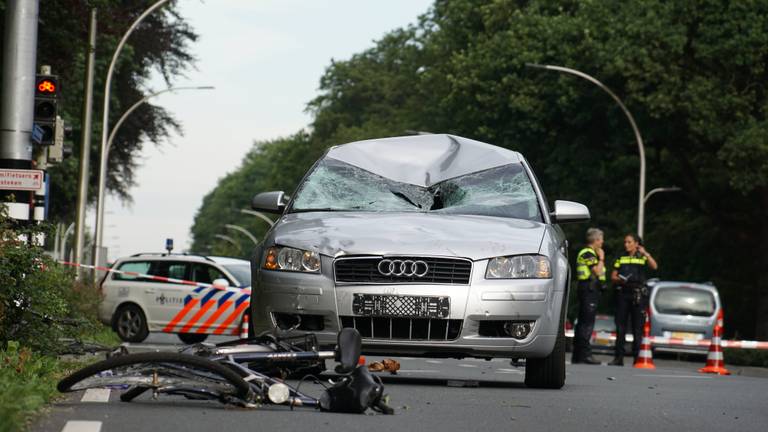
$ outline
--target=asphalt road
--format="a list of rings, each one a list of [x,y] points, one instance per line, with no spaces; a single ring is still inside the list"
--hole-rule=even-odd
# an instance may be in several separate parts
[[[764,370],[731,368],[732,372],[752,375],[715,376],[699,374],[697,370],[703,364],[670,360],[656,360],[657,369],[652,371],[614,366],[568,365],[566,386],[561,390],[533,390],[523,385],[524,367],[516,367],[503,360],[398,358],[402,367],[397,375],[383,375],[391,404],[396,410],[395,416],[338,414],[276,406],[254,409],[229,408],[214,402],[191,401],[178,397],[161,397],[158,401],[144,396],[131,403],[120,403],[117,392],[80,392],[68,394],[31,427],[33,431],[70,432],[99,431],[107,432],[164,431],[238,431],[251,430],[374,431],[417,430],[464,431],[512,429],[530,431],[612,430],[631,431],[765,431],[768,424],[768,379]],[[171,336],[152,336],[148,343],[131,349],[172,349],[177,340]],[[319,387],[305,384],[301,390],[319,397]],[[610,357],[598,356],[607,363]],[[381,358],[368,357],[368,362]]]

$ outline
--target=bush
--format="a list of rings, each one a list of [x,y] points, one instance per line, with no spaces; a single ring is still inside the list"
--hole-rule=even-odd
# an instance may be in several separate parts
[[[93,306],[88,302],[82,303],[83,291],[74,289],[74,275],[73,271],[58,264],[45,254],[42,248],[28,243],[24,238],[34,238],[48,231],[47,224],[22,228],[16,227],[7,219],[0,215],[0,298],[0,348],[6,348],[8,340],[24,341],[24,345],[36,351],[45,353],[55,352],[59,337],[81,333],[81,328],[68,328],[53,324],[34,314],[37,313],[56,318],[61,317],[94,319],[95,315],[89,318],[87,309]]]
[[[58,378],[58,363],[55,358],[45,356],[35,352],[28,348],[21,347],[18,342],[11,341],[6,343],[6,348],[0,351],[0,405],[0,432],[12,431],[22,429],[29,413],[38,409],[42,406],[56,394],[55,384]]]

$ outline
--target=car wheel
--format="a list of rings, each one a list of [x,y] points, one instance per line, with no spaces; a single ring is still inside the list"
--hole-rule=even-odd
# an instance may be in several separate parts
[[[142,310],[137,305],[129,304],[119,308],[115,315],[114,322],[114,328],[121,340],[128,342],[141,342],[146,339],[149,333],[145,316]]]
[[[185,333],[176,334],[182,342],[186,344],[191,344],[198,343],[202,342],[207,339],[208,335],[207,334]]]
[[[565,380],[565,348],[566,342],[563,327],[562,318],[561,320],[557,337],[553,350],[548,357],[542,358],[526,359],[525,382],[526,386],[533,388],[560,389],[564,386]]]

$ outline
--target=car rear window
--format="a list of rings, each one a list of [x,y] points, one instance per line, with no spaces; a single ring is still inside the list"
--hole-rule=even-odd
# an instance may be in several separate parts
[[[716,305],[714,296],[709,291],[688,287],[659,287],[655,298],[654,305],[659,313],[679,315],[708,316],[712,316],[715,311]]]

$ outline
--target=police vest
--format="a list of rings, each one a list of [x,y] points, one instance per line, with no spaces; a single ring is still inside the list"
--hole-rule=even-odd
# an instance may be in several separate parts
[[[619,257],[614,263],[614,268],[618,273],[619,276],[626,281],[632,283],[645,283],[645,269],[648,260],[646,256],[640,256],[636,254],[632,256],[627,255]]]
[[[576,261],[577,265],[576,269],[577,275],[577,280],[582,281],[590,280],[593,275],[591,268],[599,263],[597,255],[593,248],[589,247],[585,247],[579,251]],[[598,278],[601,281],[606,281],[605,270],[602,273]]]

